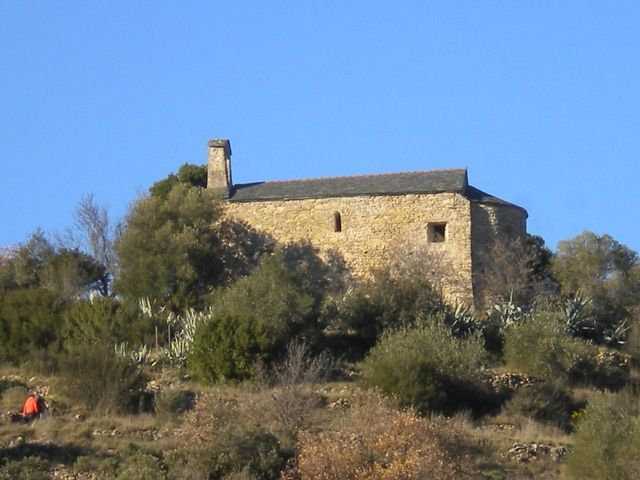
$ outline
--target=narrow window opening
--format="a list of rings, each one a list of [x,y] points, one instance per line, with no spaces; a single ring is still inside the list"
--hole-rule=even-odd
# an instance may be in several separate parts
[[[427,240],[431,243],[441,243],[445,241],[446,235],[446,223],[430,223],[427,227]]]
[[[339,212],[335,212],[334,215],[334,232],[341,232],[342,230],[341,214]]]

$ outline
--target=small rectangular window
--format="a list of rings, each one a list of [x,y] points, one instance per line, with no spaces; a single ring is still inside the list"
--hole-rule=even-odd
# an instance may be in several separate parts
[[[440,223],[432,223],[428,224],[427,229],[427,238],[428,242],[433,243],[440,243],[445,241],[446,237],[446,223],[442,222]]]

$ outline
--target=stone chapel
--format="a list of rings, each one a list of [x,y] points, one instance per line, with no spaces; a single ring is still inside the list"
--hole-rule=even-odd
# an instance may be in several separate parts
[[[527,213],[525,209],[479,190],[469,184],[466,169],[431,170],[385,174],[233,184],[231,172],[231,149],[229,140],[210,140],[208,144],[208,187],[223,201],[225,212],[229,217],[246,222],[258,231],[266,233],[279,242],[308,241],[323,254],[333,251],[340,253],[353,274],[363,276],[384,265],[400,249],[425,254],[447,266],[442,279],[444,295],[452,300],[471,301],[482,292],[484,267],[490,259],[487,255],[496,243],[526,234]]]

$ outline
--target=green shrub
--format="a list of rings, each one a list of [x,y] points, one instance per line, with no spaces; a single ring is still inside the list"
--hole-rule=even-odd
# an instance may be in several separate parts
[[[136,452],[131,455],[127,456],[119,466],[117,480],[161,480],[166,479],[166,473],[163,465],[160,459],[150,454],[142,452]]]
[[[219,477],[235,472],[242,472],[253,473],[265,479],[277,479],[289,455],[282,451],[278,439],[272,434],[260,427],[247,425],[240,425],[229,429],[211,446],[210,453],[215,460],[214,477]]]
[[[575,364],[571,371],[571,378],[580,382],[590,384],[601,389],[612,390],[619,390],[630,380],[630,357],[615,351],[597,351],[594,356],[583,359]]]
[[[155,395],[154,410],[157,417],[163,420],[170,420],[174,419],[185,412],[193,408],[195,403],[196,395],[193,391],[170,388],[162,390]]]
[[[24,479],[35,480],[48,480],[54,478],[49,470],[50,468],[48,462],[38,457],[33,456],[29,456],[19,460],[13,460],[8,462],[0,468],[0,480],[7,480]]]
[[[529,319],[508,326],[504,332],[504,356],[507,367],[548,379],[559,379],[568,380],[572,378],[573,372],[580,369],[597,355],[595,347],[585,341],[570,337],[565,332],[562,318],[557,314],[546,312],[535,312]]]
[[[50,376],[55,375],[58,371],[60,347],[56,345],[50,345],[45,348],[40,348],[32,347],[29,352],[25,360],[21,366],[21,370],[30,375],[39,375]]]
[[[269,362],[281,355],[289,342],[298,335],[312,337],[319,334],[319,328],[316,321],[314,297],[305,288],[299,272],[290,270],[285,264],[280,253],[263,258],[261,265],[249,276],[242,278],[229,288],[214,295],[211,319],[197,327],[192,350],[188,358],[188,363],[193,372],[204,381],[213,382],[247,378],[252,376],[257,362]]]
[[[89,474],[90,478],[94,478],[97,480],[103,480],[112,479],[116,477],[119,462],[117,457],[113,456],[109,456],[105,457],[93,455],[87,456],[78,456],[73,466],[75,472],[81,474],[77,476],[83,478],[82,474]]]
[[[480,338],[474,335],[463,339],[456,339],[440,319],[432,318],[422,326],[411,329],[404,329],[384,334],[376,346],[372,348],[362,366],[362,372],[365,385],[379,388],[385,393],[397,396],[403,405],[412,405],[422,413],[434,410],[450,413],[460,409],[471,409],[479,412],[490,405],[490,394],[482,368],[487,365],[487,357]]]
[[[198,480],[211,478],[210,473],[213,469],[213,460],[206,450],[200,445],[195,448],[180,448],[167,453],[164,458],[164,462],[168,470],[167,474],[167,478],[171,480]]]
[[[175,310],[184,310],[190,307],[200,307],[202,299],[213,287],[221,284],[224,272],[217,229],[212,227],[220,217],[220,211],[208,190],[180,183],[172,187],[166,197],[148,196],[139,198],[131,207],[125,219],[122,231],[114,245],[119,263],[119,271],[113,283],[113,290],[120,295],[131,298],[153,297]]]
[[[167,455],[166,463],[169,469],[168,477],[172,479],[199,478],[223,479],[240,478],[276,479],[291,454],[283,450],[277,438],[263,428],[240,421],[235,421],[222,426],[213,437],[204,440],[197,445],[192,445],[187,448],[176,450]]]
[[[640,398],[626,391],[614,394],[600,393],[593,396],[585,410],[583,420],[579,423],[572,449],[567,461],[566,470],[568,478],[579,480],[630,480],[640,478]]]
[[[94,343],[81,343],[62,356],[60,362],[60,376],[63,383],[63,389],[73,404],[91,409],[96,413],[104,415],[134,411],[138,404],[141,389],[144,384],[144,377],[139,368],[116,355],[113,346],[102,342]]]
[[[17,412],[21,411],[23,404],[29,393],[29,389],[27,385],[12,385],[3,390],[0,405],[2,412]]]
[[[40,288],[35,289],[14,290],[5,294],[0,302],[0,351],[5,360],[17,364],[23,362],[33,348],[45,348],[59,340],[60,336],[61,315],[66,305],[62,298],[50,291]]]
[[[355,341],[360,341],[370,347],[374,344],[382,332],[389,329],[408,328],[416,324],[417,319],[434,314],[443,310],[442,299],[425,278],[406,275],[393,275],[388,271],[378,271],[371,281],[362,283],[348,290],[342,296],[329,298],[324,304],[323,322],[333,330],[340,332],[355,332]]]
[[[546,383],[520,387],[506,404],[505,409],[510,415],[521,415],[542,422],[557,426],[566,431],[570,431],[573,427],[571,420],[571,415],[578,407],[578,405],[562,386]]]
[[[71,305],[63,314],[63,325],[62,334],[64,343],[69,346],[79,343],[90,342],[101,340],[107,342],[118,343],[131,340],[129,336],[129,327],[133,319],[127,315],[120,302],[112,298],[98,297],[89,300],[80,300]]]

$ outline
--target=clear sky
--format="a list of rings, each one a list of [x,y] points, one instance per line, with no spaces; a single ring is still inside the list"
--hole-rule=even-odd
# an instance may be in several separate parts
[[[139,194],[184,163],[205,164],[208,139],[231,139],[234,182],[467,167],[470,184],[529,210],[528,231],[542,236],[551,248],[585,230],[607,234],[640,252],[640,229],[638,184],[640,167],[640,3],[636,1],[296,1],[139,1],[133,2],[41,1],[19,2],[0,1],[0,247],[22,242],[38,227],[51,233],[71,225],[73,208],[84,194],[91,193],[118,218]]]

